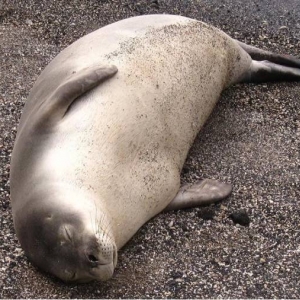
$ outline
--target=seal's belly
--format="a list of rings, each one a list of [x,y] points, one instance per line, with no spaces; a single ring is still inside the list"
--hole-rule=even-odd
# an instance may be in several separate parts
[[[165,208],[179,190],[180,172],[189,149],[196,135],[210,114],[226,82],[228,69],[227,53],[221,46],[227,39],[222,35],[216,42],[209,26],[194,23],[189,27],[179,26],[182,31],[179,35],[177,25],[172,26],[163,34],[157,30],[139,39],[130,39],[117,50],[99,58],[99,64],[106,61],[117,66],[118,72],[114,77],[88,93],[77,99],[59,125],[59,130],[51,137],[49,151],[45,153],[44,168],[57,181],[69,183],[81,189],[94,192],[105,204],[113,220],[115,234],[120,236],[121,244],[126,242],[142,224]],[[126,231],[121,230],[126,226]]]
[[[127,241],[145,221],[162,211],[175,196],[179,188],[180,180],[180,172],[186,156],[195,136],[212,109],[219,93],[211,94],[201,93],[201,89],[196,86],[189,88],[190,82],[186,82],[184,78],[176,78],[172,84],[162,85],[163,80],[168,81],[164,74],[162,77],[157,76],[157,81],[147,81],[148,86],[143,88],[139,85],[129,84],[125,81],[121,70],[108,84],[104,84],[79,100],[60,124],[60,129],[51,141],[52,145],[45,161],[52,163],[45,168],[51,173],[57,174],[59,181],[63,181],[84,189],[92,190],[106,205],[115,226],[115,235],[120,236],[117,240]],[[126,232],[122,231],[126,223]],[[137,215],[134,219],[131,215]]]

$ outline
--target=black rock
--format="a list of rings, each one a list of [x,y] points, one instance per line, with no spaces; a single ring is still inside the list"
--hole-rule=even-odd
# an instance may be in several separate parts
[[[233,221],[236,225],[237,223],[243,226],[249,226],[250,222],[250,219],[246,211],[244,210],[239,210],[241,211],[234,212],[229,215],[229,216]]]

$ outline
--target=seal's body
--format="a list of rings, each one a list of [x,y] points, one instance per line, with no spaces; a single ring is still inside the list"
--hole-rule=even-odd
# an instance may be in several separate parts
[[[180,173],[188,152],[197,134],[210,114],[222,91],[232,83],[249,80],[249,74],[260,76],[261,65],[253,63],[246,45],[239,43],[217,29],[200,22],[179,16],[156,15],[132,18],[109,25],[78,40],[58,55],[45,69],[32,89],[21,119],[12,158],[11,175],[11,196],[16,232],[27,255],[39,266],[65,280],[75,280],[106,279],[112,276],[117,256],[116,251],[125,244],[144,223],[163,210],[219,200],[230,194],[230,188],[218,184],[214,187],[208,182],[187,189],[178,194],[180,186]],[[280,74],[292,69],[280,66]],[[187,190],[193,195],[183,200]],[[203,197],[203,192],[208,187],[212,188]],[[197,193],[202,196],[194,200]]]

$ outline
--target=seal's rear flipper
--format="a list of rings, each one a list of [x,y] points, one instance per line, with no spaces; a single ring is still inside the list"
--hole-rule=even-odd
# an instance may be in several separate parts
[[[94,66],[85,68],[77,72],[72,73],[71,75],[61,82],[61,84],[49,95],[38,109],[39,111],[34,114],[40,116],[35,125],[37,129],[41,128],[45,128],[45,125],[49,126],[57,124],[55,123],[63,118],[72,103],[80,96],[89,91],[93,88],[112,76],[117,73],[117,67],[113,66],[99,66]]]
[[[290,67],[296,68],[300,68],[300,60],[295,57],[288,55],[283,55],[277,54],[254,47],[241,42],[237,41],[240,47],[244,50],[250,55],[252,59],[258,61],[262,61],[267,60],[267,61],[275,63],[275,64]]]
[[[252,62],[249,69],[245,75],[240,78],[239,82],[256,82],[256,83],[272,81],[300,81],[300,60],[295,57],[287,55],[283,55],[277,54],[254,47],[241,42],[237,41],[240,47],[251,56]]]
[[[166,207],[164,211],[167,211],[180,209],[193,207],[210,204],[221,200],[229,196],[232,190],[232,188],[230,184],[223,183],[219,181],[210,179],[205,179],[194,184],[187,184],[181,187],[178,193],[171,203]]]
[[[246,74],[241,78],[240,82],[256,82],[256,83],[272,81],[300,81],[300,68],[289,67],[273,63],[269,61],[260,61],[252,60],[250,67]]]

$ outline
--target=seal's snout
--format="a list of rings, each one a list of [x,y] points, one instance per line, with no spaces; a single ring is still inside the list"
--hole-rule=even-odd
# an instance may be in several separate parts
[[[103,240],[102,243],[97,242],[97,246],[96,248],[93,244],[88,247],[84,252],[85,260],[87,264],[90,268],[95,268],[101,266],[112,264],[114,266],[116,266],[117,256],[117,250],[115,244],[111,242],[112,243],[108,243],[106,242],[103,246]]]
[[[76,279],[71,278],[70,281],[86,282],[92,280],[96,280],[105,281],[111,278],[113,275],[115,264],[116,266],[117,253],[115,245],[112,245],[110,249],[106,248],[107,252],[103,251],[103,247],[98,244],[96,248],[94,244],[90,244],[88,248],[85,249],[84,254],[81,260],[81,267],[77,269],[77,274]],[[93,239],[89,240],[92,241]]]

